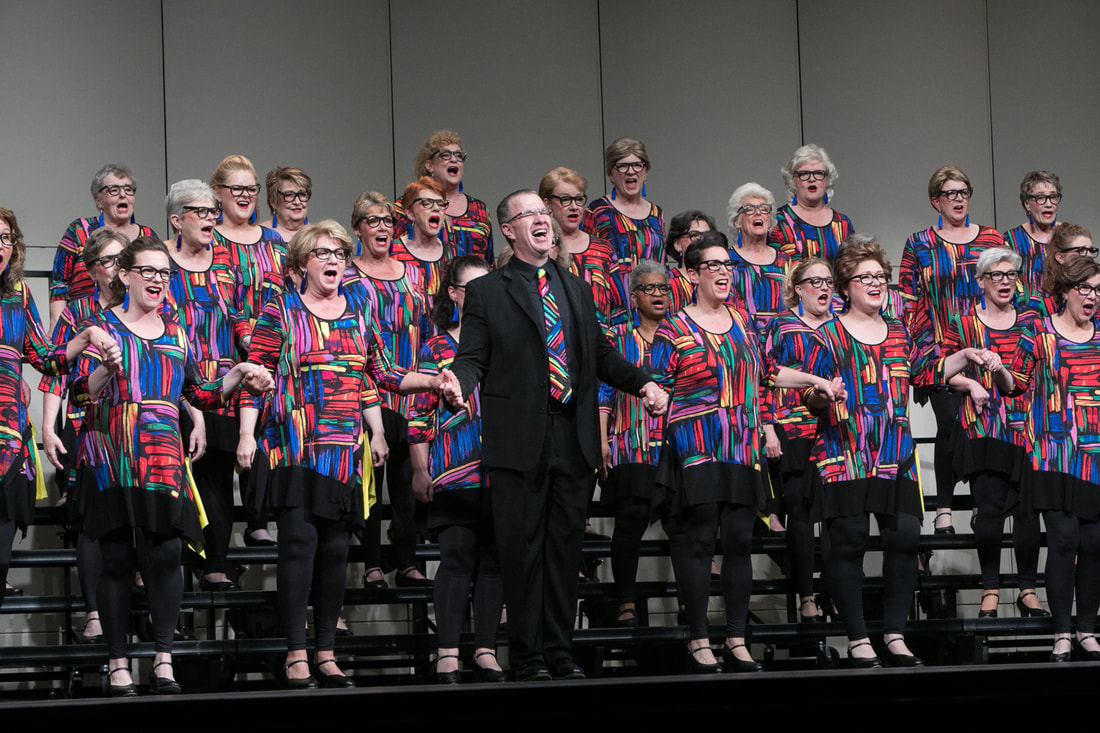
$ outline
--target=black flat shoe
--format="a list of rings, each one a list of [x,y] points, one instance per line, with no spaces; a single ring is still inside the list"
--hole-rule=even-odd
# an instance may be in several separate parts
[[[363,575],[363,585],[364,589],[382,590],[390,588],[384,577],[373,581],[369,580],[369,576],[375,572],[382,574],[381,568],[368,568]]]
[[[273,547],[277,546],[277,542],[272,539],[255,538],[252,531],[246,531],[243,536],[244,543],[248,547]]]
[[[530,664],[518,668],[515,672],[516,681],[521,682],[540,682],[553,680],[549,671],[545,666],[538,664]]]
[[[941,516],[946,516],[951,517],[952,512],[950,511],[937,512],[934,521],[934,535],[955,535],[955,528],[950,524],[945,527],[935,527],[935,521]]]
[[[221,592],[240,591],[240,587],[237,583],[229,580],[223,581],[211,581],[204,578],[200,580],[200,591]]]
[[[289,663],[284,666],[284,679],[287,689],[293,690],[316,689],[318,686],[317,680],[311,675],[305,678],[297,679],[289,678],[286,674],[290,667],[300,663],[309,665],[306,659],[299,659]]]
[[[122,685],[116,685],[109,682],[109,695],[112,697],[138,697],[136,685],[132,682]],[[130,671],[128,667],[117,667],[109,671],[108,682],[113,674],[120,671]]]
[[[149,675],[149,682],[150,690],[153,694],[166,695],[173,695],[182,693],[182,689],[178,682],[170,678],[161,677],[156,674],[156,670],[160,667],[165,666],[172,667],[172,662],[168,661],[163,661],[155,664]]]
[[[827,619],[814,598],[809,598],[800,602],[799,609],[800,623],[824,623]],[[808,616],[802,613],[802,609],[809,606],[818,612],[812,616]]]
[[[478,664],[477,661],[481,656],[490,656],[496,659],[496,653],[489,651],[484,651],[474,655],[474,667],[475,679],[477,682],[490,683],[497,683],[506,681],[508,675],[501,670],[484,667]]]
[[[1083,646],[1083,642],[1088,639],[1095,639],[1096,637],[1092,634],[1086,634],[1079,639],[1075,638],[1072,641],[1072,649],[1076,659],[1082,661],[1100,661],[1100,650],[1086,650]]]
[[[443,655],[436,658],[436,670],[434,674],[436,684],[442,684],[447,685],[459,683],[460,670],[457,668],[451,671],[443,672],[438,671],[438,661],[445,659],[458,659],[458,655]]]
[[[1029,591],[1018,596],[1016,603],[1022,617],[1044,618],[1052,616],[1047,609],[1041,608],[1031,608],[1024,603],[1024,597],[1029,595],[1037,597],[1034,591]]]
[[[585,674],[583,669],[570,657],[566,657],[557,660],[549,662],[548,666],[551,677],[555,680],[562,680],[585,679]]]
[[[1070,662],[1072,657],[1071,653],[1073,648],[1072,641],[1071,643],[1070,650],[1061,653],[1057,653],[1052,650],[1048,660],[1052,663],[1063,663]],[[1055,643],[1055,649],[1057,646],[1058,642],[1064,639],[1068,640],[1068,637],[1063,637],[1061,638],[1056,638]]]
[[[21,597],[25,595],[23,589],[15,587],[8,585],[6,585],[4,589],[4,597]]]
[[[763,665],[753,660],[744,660],[737,658],[732,649],[748,647],[742,643],[731,647],[725,644],[722,645],[720,653],[723,661],[725,665],[724,669],[732,672],[751,673],[764,671]]]
[[[869,642],[864,641],[849,647],[847,653],[850,665],[854,668],[863,669],[880,668],[882,665],[878,656],[867,658],[854,657],[852,654],[852,649],[862,646],[871,646]]]
[[[433,580],[426,578],[419,578],[411,577],[407,574],[413,570],[411,568],[404,571],[400,571],[395,574],[395,583],[396,587],[416,588],[433,587]]]
[[[897,642],[905,643],[903,638],[895,638],[885,644],[884,649],[883,659],[889,666],[907,668],[922,666],[924,665],[923,660],[911,654],[896,654],[891,651],[890,644]]]
[[[723,668],[721,664],[717,663],[703,663],[699,662],[695,655],[699,651],[710,648],[704,646],[693,649],[689,649],[687,655],[687,665],[689,673],[698,674],[714,674],[723,673]]]
[[[997,607],[991,610],[979,610],[978,617],[979,619],[986,618],[997,618],[998,614]],[[991,596],[997,597],[999,600],[999,593],[995,592],[987,592],[982,595],[983,604],[985,598]]]
[[[324,665],[329,663],[336,664],[335,659],[330,659],[314,664],[317,671],[317,683],[319,687],[324,688],[337,689],[352,688],[356,686],[354,681],[343,674],[326,674],[321,669]]]

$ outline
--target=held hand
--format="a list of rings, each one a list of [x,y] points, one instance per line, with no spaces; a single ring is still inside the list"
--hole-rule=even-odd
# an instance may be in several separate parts
[[[59,455],[67,455],[67,450],[65,449],[61,439],[52,431],[43,434],[43,447],[47,457],[50,462],[56,469],[61,470],[65,469]]]
[[[98,326],[90,326],[85,332],[91,346],[94,346],[101,356],[103,364],[113,371],[118,371],[118,367],[111,365],[116,362],[120,367],[121,363],[121,351],[117,343],[108,333]]]
[[[823,397],[832,402],[839,402],[847,399],[847,392],[843,380],[838,377],[828,381],[823,379],[812,387],[815,393]]]
[[[249,470],[252,466],[255,453],[257,447],[255,437],[250,434],[240,435],[237,450],[237,464],[244,470]]]
[[[970,386],[969,393],[974,404],[976,412],[980,414],[989,403],[991,397],[988,391],[978,382],[973,382]]]
[[[370,442],[370,447],[372,458],[372,466],[378,467],[384,464],[388,457],[389,453],[389,447],[385,440],[383,432],[377,434],[372,436]]]
[[[1002,368],[1003,364],[1000,355],[991,350],[986,349],[982,351],[982,362],[988,372],[995,372]]]
[[[425,504],[432,501],[434,494],[433,481],[431,476],[426,472],[418,472],[413,473],[412,480],[412,487],[415,496],[418,501]]]
[[[443,369],[437,377],[433,379],[433,387],[439,390],[443,398],[456,410],[466,409],[467,405],[462,394],[461,386],[454,374],[448,369]]]
[[[242,362],[236,366],[242,376],[241,386],[251,394],[258,396],[274,390],[274,381],[270,373],[266,368],[247,362]]]
[[[640,393],[643,405],[649,414],[656,416],[662,415],[667,411],[668,403],[668,394],[654,382],[648,382],[643,387]]]

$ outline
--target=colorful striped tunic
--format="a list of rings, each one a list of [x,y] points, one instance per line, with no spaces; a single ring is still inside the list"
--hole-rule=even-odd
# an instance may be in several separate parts
[[[427,392],[416,395],[409,417],[409,444],[430,443],[430,468],[434,490],[438,492],[484,487],[488,485],[487,476],[481,465],[481,426],[479,389],[475,388],[467,399],[468,409],[452,411],[436,392]],[[442,332],[428,340],[420,349],[418,372],[434,375],[449,367],[457,354],[458,344],[448,332]]]
[[[651,350],[652,368],[662,386],[671,391],[665,433],[667,450],[683,472],[706,464],[731,463],[759,472],[761,465],[761,436],[758,410],[760,385],[772,385],[777,368],[762,359],[755,331],[747,316],[734,306],[725,305],[733,323],[725,333],[712,333],[700,326],[684,311],[670,316],[658,327]]]
[[[784,310],[771,319],[762,331],[761,339],[762,347],[770,360],[779,365],[802,371],[808,371],[806,358],[814,341],[814,330],[792,311]],[[762,422],[781,425],[787,440],[812,439],[816,434],[817,418],[803,402],[801,390],[777,388],[765,391],[761,406]]]
[[[102,310],[95,293],[88,296],[69,301],[65,309],[59,317],[51,340],[55,346],[65,346],[77,333],[77,325],[92,318]],[[71,377],[64,375],[53,376],[47,375],[40,380],[38,388],[41,392],[55,395],[60,398],[65,398]],[[72,423],[74,430],[79,431],[84,410],[68,400],[66,414],[68,422]]]
[[[483,201],[467,195],[467,210],[458,216],[445,215],[442,227],[438,236],[443,242],[448,243],[455,256],[474,255],[481,257],[492,267],[494,263],[494,254],[492,224],[491,217],[487,206]],[[395,239],[413,236],[413,227],[411,221],[404,213],[400,198],[395,204],[395,213],[396,223],[393,235]]]
[[[18,282],[12,291],[0,295],[0,439],[0,497],[0,518],[12,520],[24,528],[32,518],[34,499],[33,487],[36,476],[34,461],[30,459],[28,410],[21,397],[22,364],[25,359],[37,370],[45,374],[62,374],[68,369],[63,345],[55,349],[47,340],[32,296],[24,282]],[[9,475],[9,470],[20,468],[20,481],[28,482],[27,492],[22,491]]]
[[[885,319],[887,334],[879,344],[868,344],[855,339],[838,317],[816,329],[805,362],[815,375],[827,379],[842,378],[848,395],[845,401],[833,403],[820,415],[811,458],[819,472],[827,494],[821,508],[825,517],[840,516],[855,512],[880,511],[892,514],[899,510],[919,513],[920,497],[917,489],[918,473],[908,411],[911,381],[922,383],[929,379],[928,365],[910,339],[903,322],[892,318]],[[912,496],[899,497],[891,491],[872,492],[871,487],[884,488],[901,480],[912,482]],[[862,482],[867,488],[845,487],[851,482]],[[838,488],[845,496],[834,494]]]
[[[1100,514],[1100,371],[1100,328],[1095,320],[1093,337],[1082,343],[1072,341],[1059,334],[1050,316],[1038,321],[1034,333],[1026,333],[1020,338],[1015,355],[1009,368],[1017,382],[1017,390],[1033,384],[1034,396],[1031,403],[1030,420],[1034,435],[1030,458],[1034,471],[1032,503],[1036,509],[1063,509],[1093,520]]]
[[[1025,299],[1030,299],[1037,296],[1041,297],[1042,289],[1042,279],[1045,260],[1045,244],[1034,239],[1027,233],[1024,224],[1005,232],[1003,236],[1007,246],[1022,257],[1021,272],[1021,285]]]
[[[296,288],[269,300],[254,327],[248,360],[270,370],[276,383],[263,415],[258,446],[260,454],[266,454],[267,467],[272,473],[285,468],[303,469],[351,489],[361,481],[361,442],[364,408],[380,404],[371,381],[386,389],[397,390],[405,370],[392,364],[378,332],[368,303],[352,288],[345,296],[345,313],[331,320],[314,315],[304,304]],[[242,405],[260,409],[264,399],[242,396]]]
[[[391,258],[404,263],[419,271],[417,281],[424,300],[424,314],[430,314],[435,296],[439,292],[443,278],[443,272],[446,265],[453,257],[449,245],[444,243],[442,256],[436,260],[422,260],[408,250],[405,239],[398,239],[393,242],[391,250]],[[434,328],[427,319],[424,324],[428,327],[423,330],[423,335],[434,334]]]
[[[373,277],[353,264],[346,269],[343,282],[346,291],[351,288],[362,288],[361,297],[365,298],[389,358],[396,365],[406,370],[416,370],[418,353],[420,354],[423,329],[429,324],[424,292],[420,279],[422,271],[411,265],[402,262],[404,272],[401,277],[391,280]],[[384,406],[402,416],[407,416],[412,398],[391,391],[385,391],[379,395]]]
[[[906,326],[914,342],[922,352],[932,347],[937,348],[944,343],[951,315],[969,314],[982,289],[976,277],[976,264],[979,257],[987,249],[1005,246],[1003,236],[992,227],[981,227],[977,236],[971,241],[959,244],[949,242],[940,237],[933,228],[914,233],[906,242],[901,263],[899,286],[905,299]]]
[[[75,219],[67,229],[58,245],[49,282],[50,294],[50,301],[69,301],[79,298],[91,296],[95,288],[95,284],[87,270],[83,260],[84,245],[91,234],[104,225],[102,213],[96,217]],[[139,236],[158,237],[152,228],[139,224]]]
[[[790,260],[799,261],[806,258],[815,257],[824,259],[831,263],[836,257],[842,242],[855,231],[853,223],[848,217],[834,209],[832,220],[827,226],[817,227],[802,220],[795,212],[790,204],[785,204],[776,211],[776,225],[768,235],[768,243],[776,246]]]
[[[589,244],[583,252],[570,253],[570,273],[584,279],[591,288],[597,315],[602,327],[606,329],[610,326],[612,311],[612,291],[616,266],[615,254],[610,241],[590,236]]]
[[[786,273],[791,263],[790,257],[777,249],[774,261],[770,264],[760,265],[751,263],[743,257],[739,248],[735,247],[728,251],[733,265],[730,302],[740,302],[748,314],[753,317],[755,327],[761,332],[769,320],[777,313],[784,309],[783,286]]]
[[[663,437],[664,416],[654,417],[645,410],[639,397],[622,392],[601,382],[599,390],[599,410],[608,416],[608,433],[613,465],[644,464],[656,466]],[[609,340],[626,361],[650,373],[654,372],[652,360],[652,345],[646,341],[641,332],[629,324],[621,324],[612,328],[608,334]]]
[[[631,318],[629,291],[629,277],[634,265],[641,259],[659,260],[663,250],[665,225],[661,208],[651,202],[649,215],[642,219],[631,219],[615,208],[610,198],[605,196],[589,202],[582,229],[594,237],[607,240],[611,243],[615,258],[615,268],[612,292],[612,314],[611,325],[628,322]]]
[[[230,241],[215,229],[211,246],[215,249],[222,247],[227,251],[230,263],[237,273],[238,289],[235,299],[241,309],[241,315],[252,327],[268,300],[290,286],[285,277],[286,246],[279,234],[273,229],[262,227],[261,239],[249,244]]]
[[[115,339],[122,353],[122,369],[108,380],[100,394],[89,393],[89,379],[100,360],[93,348],[85,352],[71,388],[73,401],[86,412],[77,443],[80,499],[85,532],[94,539],[121,527],[133,527],[171,536],[180,535],[201,545],[202,537],[194,496],[185,474],[179,417],[181,399],[202,410],[224,406],[220,381],[203,381],[192,355],[184,328],[172,319],[164,319],[164,330],[157,338],[144,338],[132,332],[112,310],[101,310],[80,326],[99,325]]]
[[[212,381],[223,376],[244,356],[243,340],[250,335],[251,327],[243,315],[244,310],[236,298],[242,291],[237,272],[230,261],[228,251],[221,247],[213,247],[211,267],[201,271],[192,271],[174,262],[165,306],[183,327],[188,339],[191,354],[204,381]],[[233,416],[235,411],[231,403],[219,410],[222,415]]]

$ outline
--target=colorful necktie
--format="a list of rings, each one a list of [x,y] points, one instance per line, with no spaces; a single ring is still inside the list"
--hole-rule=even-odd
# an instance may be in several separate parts
[[[540,268],[537,272],[539,290],[542,301],[547,349],[551,397],[564,404],[568,402],[573,393],[567,368],[566,351],[564,341],[564,333],[556,301],[550,289],[545,269]]]

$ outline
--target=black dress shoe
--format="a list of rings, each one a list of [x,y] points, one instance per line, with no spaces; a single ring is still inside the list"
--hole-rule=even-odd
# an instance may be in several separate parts
[[[890,650],[891,643],[900,642],[904,643],[904,639],[900,638],[895,638],[885,644],[883,658],[888,666],[897,667],[916,667],[924,665],[924,661],[912,654],[896,654]]]
[[[1075,638],[1072,641],[1072,649],[1076,659],[1083,661],[1100,661],[1100,651],[1092,650],[1086,650],[1083,646],[1083,642],[1088,639],[1093,639],[1096,637],[1092,634],[1086,634],[1079,639]]]
[[[703,646],[695,649],[688,649],[687,658],[688,673],[699,674],[716,674],[724,671],[720,663],[703,663],[698,660],[695,655],[698,652],[709,647]]]
[[[4,591],[4,597],[20,597],[24,596],[24,591],[20,588],[9,586],[5,586]]]
[[[978,615],[978,619],[987,618],[997,618],[998,614],[997,607],[989,611],[980,609]],[[983,593],[982,598],[983,604],[985,598],[991,596],[997,597],[999,600],[999,593],[991,591],[989,592]]]
[[[252,531],[246,531],[243,536],[244,543],[248,547],[273,547],[277,546],[277,542],[272,539],[267,539],[255,538]]]
[[[1041,617],[1043,618],[1052,616],[1047,609],[1039,608],[1033,608],[1028,606],[1024,603],[1023,598],[1028,595],[1035,596],[1034,591],[1029,591],[1018,596],[1016,603],[1022,617]]]
[[[149,674],[149,684],[150,690],[153,694],[164,695],[172,695],[179,694],[183,691],[180,685],[176,680],[169,678],[161,677],[156,674],[156,670],[160,667],[165,666],[171,667],[173,662],[167,661],[163,661],[155,664]]]
[[[474,670],[476,682],[497,683],[506,681],[507,677],[506,673],[500,670],[490,668],[481,666],[477,661],[481,656],[490,656],[496,658],[495,653],[490,651],[484,651],[474,655]]]
[[[322,688],[328,688],[339,689],[356,687],[355,682],[343,674],[327,674],[322,671],[322,667],[326,664],[336,664],[334,659],[330,659],[316,664],[318,686]]]
[[[566,657],[549,662],[549,671],[552,678],[556,680],[585,679],[585,674],[583,669],[570,657]]]
[[[1060,653],[1052,652],[1049,657],[1049,661],[1053,663],[1061,663],[1070,662],[1072,658],[1072,651],[1073,647],[1071,642],[1070,650]],[[1055,643],[1055,649],[1059,641],[1065,640],[1069,639],[1068,635],[1058,638],[1056,636]]]
[[[521,667],[515,671],[516,681],[523,682],[535,682],[550,681],[552,678],[548,668],[539,664],[529,664]]]
[[[733,672],[760,672],[764,671],[763,665],[753,660],[741,660],[735,656],[732,649],[743,647],[747,649],[746,645],[742,643],[731,647],[725,644],[722,645],[720,654],[726,670]]]
[[[311,675],[305,678],[296,679],[285,676],[290,667],[300,663],[309,665],[306,659],[298,659],[284,666],[284,680],[287,688],[292,690],[315,689],[319,686],[316,679]]]
[[[876,656],[865,658],[856,657],[852,655],[852,649],[861,646],[870,646],[870,642],[861,642],[850,647],[847,651],[849,662],[853,668],[862,669],[881,668],[881,660]]]
[[[366,570],[363,576],[363,585],[365,589],[381,590],[388,589],[389,585],[383,577],[373,581],[369,580],[369,576],[375,572],[381,574],[382,572],[380,568],[374,567]]]
[[[240,587],[236,582],[228,580],[224,581],[211,581],[204,578],[200,581],[200,591],[219,592],[239,591]]]

